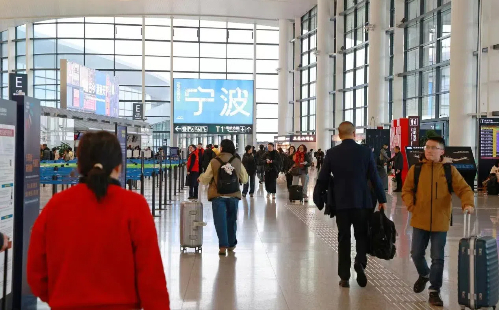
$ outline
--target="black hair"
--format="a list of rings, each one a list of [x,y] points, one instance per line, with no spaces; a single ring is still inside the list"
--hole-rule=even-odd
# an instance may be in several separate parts
[[[273,143],[269,142],[268,145],[270,145],[274,147],[275,145]]]
[[[236,150],[235,151],[235,147],[234,142],[228,139],[225,139],[221,141],[221,144],[222,152],[226,153],[230,153],[230,154],[234,155]]]
[[[193,144],[191,144],[190,146],[189,144],[188,150],[189,148],[189,147],[193,147],[196,151],[197,147]]]
[[[288,152],[289,154],[290,152],[290,151],[293,147],[294,152],[292,153],[294,153],[298,150],[294,147],[296,146],[294,146],[293,145],[289,147]]]
[[[261,150],[265,149],[264,148],[264,145],[260,145],[259,148]]]
[[[78,149],[78,170],[83,177],[87,186],[95,195],[98,201],[101,201],[106,195],[108,187],[110,183],[110,175],[114,169],[122,163],[122,151],[117,137],[111,133],[104,131],[86,133],[81,140]]]
[[[206,146],[207,149],[211,148],[211,145],[209,144],[207,145]]]
[[[435,136],[433,137],[429,137],[428,140],[434,141],[440,144],[443,148],[444,150],[445,146],[445,142],[444,138],[443,138],[439,136]]]
[[[399,146],[395,146],[395,149],[398,148],[396,149],[400,150],[400,147]]]
[[[219,147],[219,145],[215,145],[212,147],[217,148]]]
[[[307,148],[304,144],[300,144],[296,150],[298,152],[301,146],[302,146],[305,153],[307,153]],[[312,152],[312,149],[311,150]]]
[[[252,146],[251,145],[247,145],[245,148],[245,152],[247,152],[252,149]]]

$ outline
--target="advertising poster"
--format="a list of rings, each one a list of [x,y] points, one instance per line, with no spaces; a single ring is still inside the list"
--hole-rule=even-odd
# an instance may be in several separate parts
[[[118,80],[115,76],[111,76],[103,72],[88,68],[72,62],[62,59],[61,64],[61,107],[76,111],[92,113],[113,117],[118,117],[119,103],[119,89]]]
[[[174,125],[206,125],[215,124],[220,126],[227,125],[239,126],[248,125],[253,125],[254,87],[254,81],[250,80],[230,80],[208,79],[174,79]]]
[[[126,175],[127,147],[127,127],[125,126],[120,126],[116,124],[115,125],[115,133],[117,137],[121,147],[122,153],[122,170],[119,181],[121,185],[125,188],[126,188]]]
[[[40,208],[40,117],[41,109],[39,100],[24,96],[17,96],[17,123],[16,146],[16,176],[14,226],[14,258],[13,293],[13,308],[18,309],[29,309],[36,304],[36,298],[32,295],[30,287],[27,281],[26,267],[27,263],[27,256],[32,228],[39,214]]]
[[[15,171],[16,131],[16,103],[13,101],[0,100],[0,232],[9,236],[13,241],[14,231],[15,193]],[[5,300],[8,309],[12,301],[11,297],[12,287],[13,261],[13,249],[9,250],[8,261],[5,263],[5,255],[0,255],[0,299],[8,298]],[[7,282],[4,284],[4,270],[7,263]]]
[[[499,118],[481,118],[479,121],[479,156],[478,167],[479,165],[478,174],[478,187],[482,187],[482,182],[486,180],[489,176],[491,169],[494,165],[498,165],[499,155]]]

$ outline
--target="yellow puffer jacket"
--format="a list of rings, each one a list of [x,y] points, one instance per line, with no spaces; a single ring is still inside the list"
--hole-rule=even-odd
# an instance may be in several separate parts
[[[442,163],[435,163],[424,159],[419,178],[419,182],[416,194],[416,202],[414,206],[414,166],[411,167],[407,175],[402,191],[402,198],[404,203],[407,207],[408,211],[412,213],[411,222],[411,226],[417,228],[428,231],[439,232],[445,232],[449,230],[452,206],[452,197],[449,191],[444,169]],[[451,166],[452,178],[452,185],[454,193],[461,199],[463,209],[467,206],[474,206],[474,194],[472,190],[455,167]]]

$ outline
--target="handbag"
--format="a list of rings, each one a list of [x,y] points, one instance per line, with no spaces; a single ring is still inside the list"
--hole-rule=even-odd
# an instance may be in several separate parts
[[[293,176],[299,176],[301,174],[300,171],[300,167],[292,167],[294,168],[290,169],[290,174]]]

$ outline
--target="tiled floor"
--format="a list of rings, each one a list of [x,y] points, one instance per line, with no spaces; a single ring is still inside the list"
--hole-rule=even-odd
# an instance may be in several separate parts
[[[262,185],[254,197],[241,200],[238,216],[238,245],[236,251],[225,257],[217,256],[218,242],[213,223],[211,205],[206,199],[205,189],[201,188],[205,220],[203,254],[194,254],[194,250],[181,254],[179,247],[179,208],[178,203],[168,207],[156,221],[171,301],[171,309],[215,309],[219,310],[248,309],[288,309],[292,310],[339,309],[432,309],[427,305],[427,293],[413,294],[412,287],[417,275],[410,257],[411,229],[409,225],[409,214],[403,206],[399,194],[389,195],[389,207],[387,212],[395,223],[399,234],[397,242],[398,256],[389,262],[370,258],[367,270],[369,285],[365,288],[360,288],[355,281],[356,274],[351,270],[351,289],[338,287],[336,226],[333,220],[322,215],[310,201],[307,205],[289,205],[285,185],[280,183],[276,202],[266,199]],[[458,309],[457,298],[457,264],[458,242],[463,233],[463,217],[458,199],[454,203],[454,222],[447,239],[444,283],[442,293],[446,309]],[[480,195],[477,199],[478,210],[472,217],[482,235],[494,235],[498,240],[498,197]],[[43,198],[47,199],[51,188],[46,188]],[[178,198],[184,199],[186,191]],[[39,310],[47,307],[40,304]]]

